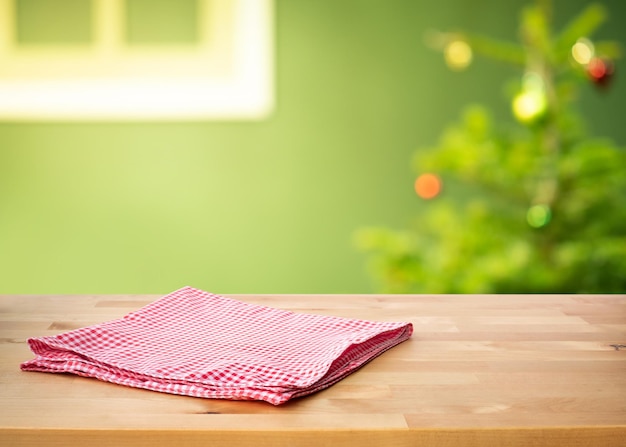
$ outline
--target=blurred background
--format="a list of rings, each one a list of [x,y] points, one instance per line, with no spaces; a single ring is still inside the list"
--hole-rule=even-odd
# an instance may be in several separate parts
[[[518,42],[522,8],[530,2],[523,0],[274,0],[272,9],[273,47],[273,107],[258,118],[200,118],[161,120],[2,119],[0,123],[0,293],[28,294],[77,293],[166,293],[187,284],[216,293],[293,293],[446,292],[522,291],[523,280],[503,288],[491,288],[489,279],[448,289],[436,282],[411,278],[403,285],[388,284],[379,261],[369,262],[367,235],[363,237],[361,228],[404,229],[429,213],[430,204],[414,191],[416,150],[437,145],[445,129],[462,118],[466,105],[482,104],[493,121],[514,125],[507,80],[521,78],[521,69],[476,56],[464,71],[452,70],[426,40],[432,30],[462,30]],[[81,0],[15,0],[17,47],[58,37],[67,42],[89,40],[89,29],[79,31]],[[610,87],[600,90],[591,82],[581,84],[577,105],[590,134],[608,138],[617,148],[626,145],[623,106],[626,90],[622,74],[624,61],[616,59]],[[626,43],[626,3],[620,0],[604,0],[608,17],[593,37]],[[553,28],[563,27],[590,3],[583,0],[553,0]],[[569,290],[549,279],[558,272],[545,269],[534,291],[596,291],[598,281]],[[183,19],[178,27],[168,27],[164,42],[192,40]],[[623,264],[611,267],[611,291],[621,291]],[[421,250],[421,263],[438,256],[436,243]],[[593,215],[600,221],[622,210],[604,208]],[[137,3],[135,31],[141,40],[141,2]],[[469,266],[480,252],[461,253]],[[66,23],[51,30],[36,23]],[[498,273],[499,279],[520,273],[512,270]],[[584,268],[606,269],[601,263]],[[408,243],[407,252],[421,249]],[[612,244],[625,240],[618,233]]]

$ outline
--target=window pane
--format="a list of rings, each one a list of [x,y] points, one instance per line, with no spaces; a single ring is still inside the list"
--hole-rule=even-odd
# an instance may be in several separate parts
[[[15,0],[17,44],[83,44],[92,42],[92,0]]]
[[[183,44],[187,43],[192,44],[198,42],[198,0],[126,0],[126,40],[128,44]]]

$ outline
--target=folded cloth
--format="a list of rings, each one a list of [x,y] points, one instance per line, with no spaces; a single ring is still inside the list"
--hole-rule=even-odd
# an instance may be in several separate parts
[[[52,336],[28,339],[28,344],[37,357],[20,365],[22,370],[58,373],[71,373],[123,385],[163,392],[197,397],[242,400],[263,400],[275,405],[281,404],[293,398],[310,394],[331,386],[374,358],[410,337],[414,328],[408,322],[379,322],[299,313],[246,303],[185,286],[119,319]]]

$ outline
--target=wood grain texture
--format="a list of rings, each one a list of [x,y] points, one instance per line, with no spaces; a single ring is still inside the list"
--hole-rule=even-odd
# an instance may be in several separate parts
[[[176,396],[119,386],[77,376],[22,372],[18,364],[33,357],[26,344],[26,338],[53,334],[117,318],[158,298],[153,295],[99,296],[0,296],[0,397],[0,445],[96,446],[305,445],[361,446],[404,445],[470,447],[481,446],[626,446],[626,347],[626,299],[624,295],[226,295],[247,302],[303,312],[387,321],[411,321],[415,328],[414,336],[327,390],[276,407],[264,402],[238,402]]]

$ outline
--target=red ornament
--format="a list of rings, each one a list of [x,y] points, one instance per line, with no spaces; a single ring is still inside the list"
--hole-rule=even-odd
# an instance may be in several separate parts
[[[596,57],[594,57],[588,64],[586,68],[587,73],[591,80],[597,85],[601,87],[607,87],[613,76],[615,70],[613,62],[609,60]]]

